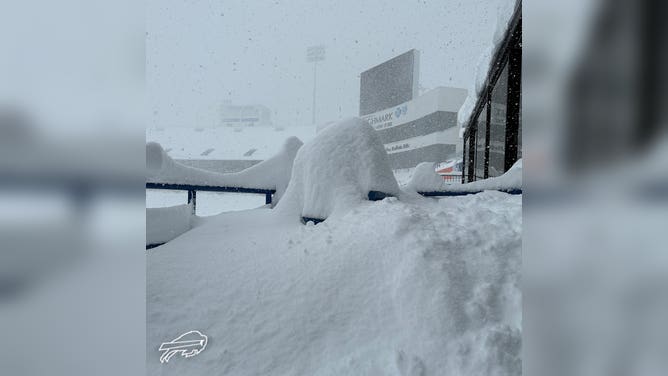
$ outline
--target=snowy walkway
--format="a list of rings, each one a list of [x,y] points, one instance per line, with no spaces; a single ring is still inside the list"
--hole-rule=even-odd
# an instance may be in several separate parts
[[[521,197],[490,191],[475,195],[438,199],[418,197],[399,200],[391,198],[378,202],[365,202],[346,214],[332,217],[317,226],[301,225],[299,218],[274,210],[261,209],[226,213],[202,219],[200,225],[163,246],[147,252],[147,373],[154,375],[451,375],[521,374],[521,326]],[[166,365],[159,362],[158,345],[190,330],[199,330],[210,337],[204,352],[190,359],[176,357]]]

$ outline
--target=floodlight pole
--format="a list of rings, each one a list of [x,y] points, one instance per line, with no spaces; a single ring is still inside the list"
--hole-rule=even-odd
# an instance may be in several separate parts
[[[314,124],[315,126],[316,120],[316,73],[317,61],[314,61],[313,78],[313,88],[312,109],[312,124]]]
[[[313,87],[312,110],[312,124],[316,124],[316,101],[317,79],[317,62],[325,60],[325,51],[324,46],[312,46],[307,48],[307,59],[309,62],[313,62]]]

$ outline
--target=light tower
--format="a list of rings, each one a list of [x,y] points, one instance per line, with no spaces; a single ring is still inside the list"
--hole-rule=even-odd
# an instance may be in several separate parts
[[[316,46],[312,46],[307,48],[307,61],[313,62],[314,66],[313,75],[313,91],[312,114],[312,124],[315,124],[316,120],[316,72],[317,62],[325,60],[325,47],[321,45]]]

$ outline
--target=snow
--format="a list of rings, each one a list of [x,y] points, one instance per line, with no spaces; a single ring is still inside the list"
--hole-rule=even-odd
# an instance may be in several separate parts
[[[428,189],[426,190],[435,191],[439,190],[445,185],[444,180],[441,176],[436,173],[436,162],[422,162],[413,170],[410,179],[406,185],[407,189],[415,191],[425,191],[425,188],[439,187],[436,189]]]
[[[197,191],[197,216],[209,216],[218,214],[224,211],[234,211],[251,209],[260,207],[265,205],[265,196],[261,194],[253,194]],[[146,208],[152,208],[179,205],[187,202],[187,191],[155,190],[146,190]]]
[[[336,124],[336,121],[329,121],[325,122],[322,122],[317,124],[316,127],[316,133],[319,133],[326,128],[332,125]]]
[[[194,217],[192,214],[192,206],[189,204],[175,206],[158,208],[146,208],[146,244],[158,244],[167,242],[173,239],[191,229]]]
[[[476,181],[469,183],[452,185],[445,182],[442,177],[435,172],[433,163],[422,163],[416,167],[410,180],[405,187],[408,190],[422,192],[446,191],[469,192],[478,192],[486,190],[507,190],[522,189],[522,159],[519,159],[510,169],[500,176]]]
[[[298,152],[294,162],[291,179],[283,200],[278,204],[277,209],[291,214],[295,217],[327,218],[333,215],[344,214],[367,199],[369,191],[378,191],[391,195],[399,195],[400,191],[389,164],[386,151],[375,130],[365,121],[359,118],[349,118],[321,129],[313,140],[304,145]]]
[[[419,197],[405,199],[388,198],[377,202],[360,200],[354,209],[314,226],[304,226],[288,211],[259,209],[227,213],[202,219],[202,223],[166,245],[147,251],[147,372],[152,375],[444,375],[521,375],[521,299],[520,280],[521,258],[521,197],[493,191],[473,195],[438,199]],[[191,330],[199,330],[210,339],[205,351],[192,358],[175,357],[168,365],[159,363],[159,345]],[[317,139],[300,151],[294,168],[310,167],[302,157],[323,156],[316,151],[331,151],[327,140]],[[341,137],[355,121],[323,130]],[[355,160],[357,149],[340,147],[356,153],[345,160]],[[297,177],[303,179],[310,176],[302,170]],[[370,161],[363,158],[355,161],[366,165]],[[345,141],[357,142],[351,134]],[[332,172],[325,168],[319,176]]]
[[[293,161],[297,152],[302,145],[301,141],[295,137],[289,137],[284,143],[282,149],[274,156],[240,172],[226,174],[222,174],[187,166],[176,161],[169,157],[160,144],[153,142],[146,143],[146,152],[147,181],[157,183],[187,184],[196,185],[237,187],[267,189],[276,189],[274,199],[279,200],[286,188],[290,179]]]
[[[510,169],[500,176],[472,182],[457,186],[471,191],[493,190],[501,190],[522,189],[522,159],[519,159]]]

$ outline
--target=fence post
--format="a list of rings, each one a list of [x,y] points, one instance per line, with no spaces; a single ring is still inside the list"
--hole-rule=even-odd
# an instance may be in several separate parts
[[[188,193],[188,203],[189,205],[192,201],[192,214],[195,215],[196,213],[196,191],[194,190],[189,190]]]

